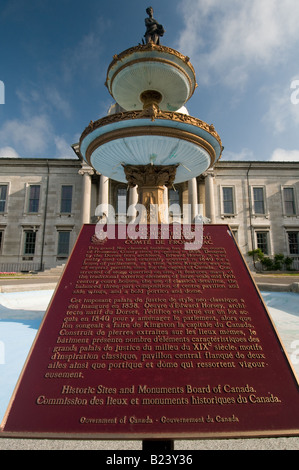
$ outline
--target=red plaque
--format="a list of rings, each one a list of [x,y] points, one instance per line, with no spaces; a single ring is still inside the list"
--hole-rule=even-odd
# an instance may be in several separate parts
[[[1,427],[2,435],[24,437],[134,438],[138,439],[153,438],[173,439],[296,435],[299,427],[298,383],[263,302],[227,225],[204,226],[203,247],[198,250],[186,250],[185,240],[174,237],[150,239],[112,238],[102,242],[95,235],[95,225],[85,225],[82,231],[44,319],[15,391]]]

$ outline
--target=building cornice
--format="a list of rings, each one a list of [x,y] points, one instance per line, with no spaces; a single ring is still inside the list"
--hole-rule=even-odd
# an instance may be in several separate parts
[[[299,167],[299,162],[293,161],[237,161],[232,161],[220,159],[214,166],[215,169],[223,167],[228,168],[228,167],[233,168],[242,168],[246,169],[251,168],[251,169],[264,167],[271,168],[276,168],[279,166],[286,168],[294,167],[297,168]]]
[[[77,159],[56,159],[34,158],[8,158],[4,157],[0,159],[0,166],[15,166],[13,167],[20,166],[34,166],[38,165],[47,167],[48,166],[53,166],[51,167],[58,166],[66,166],[81,167],[82,163]]]

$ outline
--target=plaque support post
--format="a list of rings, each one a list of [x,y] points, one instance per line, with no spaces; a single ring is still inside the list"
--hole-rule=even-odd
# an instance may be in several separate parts
[[[148,452],[155,452],[155,453],[159,452],[163,453],[166,452],[170,452],[174,450],[174,441],[172,440],[143,440],[142,445],[142,450]]]

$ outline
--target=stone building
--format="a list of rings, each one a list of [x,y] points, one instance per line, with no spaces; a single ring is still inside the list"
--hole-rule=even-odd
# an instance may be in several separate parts
[[[17,271],[40,270],[58,265],[67,258],[80,230],[82,203],[82,177],[79,173],[81,166],[80,160],[14,159],[0,158],[0,242],[1,258],[0,271]]]
[[[219,223],[228,223],[234,232],[241,251],[246,256],[249,250],[260,248],[266,255],[273,256],[280,253],[293,258],[293,268],[299,269],[299,201],[298,197],[299,185],[299,162],[233,162],[223,161],[218,163],[212,172],[214,176],[213,193],[214,200],[210,206],[214,209],[210,215],[212,222]]]
[[[135,189],[127,190],[126,185],[109,179],[98,174],[81,160],[78,151],[78,146],[74,145],[74,159],[38,159],[0,158],[0,271],[37,271],[54,267],[65,262],[70,254],[83,223],[95,223],[97,219],[95,215],[97,206],[102,203],[110,203],[114,208],[118,220],[123,223],[129,221],[126,215],[127,207],[137,202]],[[174,190],[165,190],[165,197],[170,204],[179,204],[182,209],[184,204],[191,204],[192,218],[200,213],[210,219],[211,223],[230,224],[243,254],[250,264],[252,259],[247,256],[248,251],[260,247],[264,253],[271,256],[280,252],[294,259],[293,267],[299,270],[299,162],[237,162],[221,161],[203,175],[176,186]]]

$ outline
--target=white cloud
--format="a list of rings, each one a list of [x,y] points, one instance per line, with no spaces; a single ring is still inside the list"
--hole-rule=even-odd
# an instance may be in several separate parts
[[[224,0],[182,0],[179,7],[184,19],[185,27],[178,39],[178,49],[192,58],[200,68],[200,75],[201,81],[207,82],[213,77],[229,85],[241,86],[248,80],[249,74],[253,67],[264,67],[275,66],[283,62],[287,51],[292,49],[299,39],[299,5],[298,0]]]
[[[42,90],[34,88],[32,88],[29,90],[22,90],[18,89],[16,93],[21,103],[23,115],[31,115],[34,110],[35,113],[39,112],[43,114],[48,113],[54,111],[58,111],[60,115],[61,115],[68,119],[72,116],[72,107],[66,98],[57,88],[57,87],[51,84],[52,85],[45,85]]]
[[[44,85],[42,89],[33,86],[29,89],[18,89],[16,93],[20,101],[21,107],[21,118],[8,121],[5,122],[0,130],[0,137],[1,141],[14,147],[16,151],[27,157],[41,157],[48,156],[48,158],[73,158],[74,155],[70,146],[64,138],[57,133],[56,129],[59,125],[61,116],[64,122],[72,117],[72,107],[61,91],[52,83]]]
[[[16,151],[29,156],[40,156],[46,149],[52,135],[52,126],[46,115],[37,115],[27,119],[22,120],[20,119],[9,120],[5,122],[0,130],[0,140],[3,145],[13,147]]]
[[[233,152],[228,150],[224,150],[222,159],[225,161],[252,161],[256,160],[256,159],[252,151],[253,150],[251,150],[247,148],[243,148],[240,152]]]
[[[98,29],[90,32],[82,37],[74,46],[72,50],[66,50],[64,53],[64,59],[62,63],[63,78],[67,82],[71,81],[77,78],[78,80],[78,73],[84,73],[86,79],[86,74],[88,71],[88,77],[93,76],[97,78],[104,73],[100,60],[98,60],[99,55],[103,48],[104,43]]]
[[[278,149],[275,149],[270,159],[270,161],[288,161],[299,162],[299,150],[287,150],[280,148],[276,148]]]
[[[28,119],[26,118],[10,120],[6,121],[0,129],[0,141],[3,146],[0,150],[0,157],[33,157],[64,158],[76,158],[71,148],[72,142],[68,143],[66,139],[62,136],[57,135],[48,116],[44,115],[35,115]],[[52,153],[49,155],[49,149]]]
[[[298,132],[299,118],[299,103],[296,104],[292,102],[292,94],[295,91],[290,87],[293,81],[291,78],[290,82],[283,86],[277,85],[272,87],[268,87],[263,91],[267,96],[268,103],[269,103],[267,111],[262,118],[262,122],[273,129],[274,134],[281,134],[281,133],[294,128],[294,132]]]
[[[61,114],[67,118],[70,118],[72,114],[72,108],[70,104],[64,96],[60,93],[56,87],[52,86],[46,88],[45,92],[45,96],[49,107],[60,112]]]
[[[19,156],[15,149],[9,146],[4,147],[0,148],[0,158],[19,158]]]
[[[56,148],[56,157],[59,158],[76,158],[75,155],[74,151],[72,150],[71,146],[63,137],[57,136],[54,139],[55,144]]]
[[[233,152],[226,150],[224,151],[222,159],[225,161],[258,161],[253,151],[247,148],[243,148],[240,152]],[[287,150],[280,148],[276,148],[273,152],[270,158],[269,157],[269,161],[274,161],[281,162],[285,161],[294,162],[299,162],[299,150]]]

